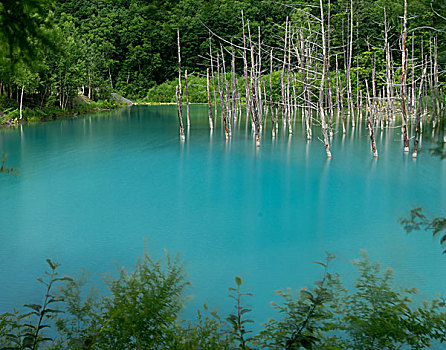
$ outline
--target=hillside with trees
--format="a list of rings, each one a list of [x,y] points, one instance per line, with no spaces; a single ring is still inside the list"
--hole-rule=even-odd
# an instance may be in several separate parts
[[[243,0],[239,1],[202,1],[192,0],[170,1],[57,1],[35,0],[34,1],[2,2],[1,20],[2,52],[0,71],[1,112],[22,118],[22,109],[31,108],[27,115],[39,117],[46,113],[57,113],[54,108],[65,110],[77,108],[79,92],[91,100],[110,100],[110,92],[115,91],[131,99],[145,99],[150,89],[161,84],[174,79],[177,74],[177,58],[176,35],[178,28],[181,35],[183,68],[204,81],[209,61],[209,37],[217,51],[221,43],[228,49],[231,43],[240,44],[243,30],[241,12],[251,31],[253,42],[258,42],[258,28],[261,29],[261,44],[265,49],[265,64],[271,47],[278,53],[282,47],[287,18],[297,26],[306,13],[316,18],[320,16],[319,1],[307,1],[303,3]],[[329,65],[334,68],[336,56],[341,72],[346,70],[346,52],[351,56],[352,94],[356,95],[356,79],[362,84],[364,79],[372,80],[372,74],[385,77],[386,69],[384,39],[386,34],[396,82],[401,64],[403,1],[343,1],[334,2],[330,8],[330,36],[332,52]],[[414,76],[421,76],[420,62],[424,55],[432,56],[435,49],[439,68],[439,82],[445,82],[443,68],[446,61],[446,9],[443,1],[409,1],[407,11],[407,47],[409,59],[418,62]],[[204,102],[205,85],[192,97],[192,102]],[[243,74],[243,64],[238,60],[234,72]],[[274,72],[282,69],[279,61],[274,63]],[[171,100],[175,100],[174,90],[168,94]],[[327,16],[328,2],[323,4]],[[347,44],[351,38],[351,53]],[[414,77],[408,76],[408,84]]]

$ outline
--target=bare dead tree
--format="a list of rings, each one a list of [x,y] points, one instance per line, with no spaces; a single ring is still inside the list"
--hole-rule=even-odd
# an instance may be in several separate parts
[[[371,141],[371,146],[374,158],[378,158],[378,154],[377,150],[374,136],[373,125],[371,121],[371,115],[373,112],[372,104],[370,96],[368,83],[367,80],[365,80],[367,96],[368,103],[369,107],[369,111],[367,113],[367,124]]]
[[[406,98],[407,93],[406,84],[406,76],[407,64],[406,60],[407,60],[406,54],[407,54],[406,46],[407,24],[407,0],[404,0],[404,13],[403,22],[402,45],[402,62],[401,85],[401,101],[402,123],[402,128],[404,147],[404,152],[409,152],[409,145],[408,128],[407,121]]]
[[[209,72],[209,68],[207,68],[207,95],[208,99],[209,117],[209,126],[212,131],[213,128],[212,111],[212,107],[210,91],[210,85]]]
[[[224,93],[221,85],[222,85],[220,81],[221,80],[220,73],[220,64],[219,55],[217,52],[217,83],[220,100],[221,109],[222,117],[224,125],[226,139],[229,139],[229,135],[226,117],[225,108],[224,98],[223,93]]]
[[[320,84],[320,100],[319,104],[320,108],[320,116],[321,120],[324,146],[327,154],[327,158],[332,158],[330,147],[328,139],[327,126],[325,118],[325,113],[323,104],[324,90],[324,86],[326,82],[325,78],[327,73],[327,59],[326,34],[325,32],[324,19],[323,2],[324,1],[320,0],[321,27],[322,40],[323,60],[323,71]]]
[[[187,115],[187,125],[190,126],[190,111],[189,100],[188,87],[187,76],[188,78],[187,70],[185,70],[185,89],[186,97]]]
[[[421,99],[423,87],[423,83],[425,79],[427,69],[426,65],[423,70],[422,76],[421,78],[418,97],[417,101],[416,114],[416,124],[414,140],[414,147],[413,151],[412,158],[417,158],[419,139],[420,132],[421,128]]]
[[[181,53],[180,40],[180,36],[179,29],[177,29],[177,36],[178,58],[178,69],[179,83],[177,87],[176,95],[177,107],[178,114],[180,127],[180,139],[185,141],[185,137],[184,130],[182,116],[182,85],[181,80],[182,82],[181,71]]]

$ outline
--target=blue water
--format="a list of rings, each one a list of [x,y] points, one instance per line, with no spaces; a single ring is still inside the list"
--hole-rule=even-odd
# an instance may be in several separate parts
[[[341,273],[350,285],[356,275],[350,261],[360,256],[360,249],[366,249],[372,259],[394,269],[397,283],[402,286],[418,287],[422,299],[446,292],[446,259],[438,242],[428,233],[405,234],[397,220],[415,206],[422,206],[428,215],[444,215],[446,206],[446,161],[431,156],[427,150],[443,135],[427,130],[423,136],[420,153],[417,161],[403,153],[399,128],[376,132],[379,159],[372,159],[368,134],[364,126],[348,129],[347,135],[335,134],[332,147],[333,160],[327,161],[322,143],[316,137],[308,143],[300,121],[295,122],[293,136],[284,131],[273,141],[268,123],[262,139],[262,146],[257,149],[245,119],[233,126],[233,139],[226,143],[220,121],[211,135],[204,106],[191,106],[191,124],[185,144],[179,141],[178,123],[175,106],[138,106],[106,113],[0,130],[0,150],[9,153],[7,165],[20,168],[19,177],[0,175],[0,313],[27,303],[40,302],[43,291],[36,278],[42,275],[48,258],[61,263],[60,273],[75,275],[83,268],[92,272],[92,280],[100,282],[98,275],[115,270],[116,264],[131,268],[143,251],[144,241],[151,256],[161,257],[165,248],[173,255],[180,253],[192,285],[187,291],[191,298],[184,312],[184,317],[194,317],[196,310],[205,303],[225,314],[233,310],[226,288],[234,285],[234,276],[242,276],[244,290],[255,293],[246,303],[254,309],[252,317],[261,323],[273,314],[269,302],[275,298],[275,290],[290,287],[297,290],[321,277],[321,267],[312,262],[324,260],[325,250],[337,256],[330,270]],[[315,126],[313,132],[317,137],[321,130]]]

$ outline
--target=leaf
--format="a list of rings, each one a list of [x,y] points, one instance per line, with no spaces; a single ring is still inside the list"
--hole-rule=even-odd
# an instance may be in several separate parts
[[[318,264],[324,267],[325,269],[327,266],[327,265],[321,262],[319,262],[316,261],[312,263]]]
[[[242,285],[242,280],[241,278],[237,276],[236,278],[235,276],[235,282],[238,288],[239,287]]]
[[[74,281],[71,277],[65,276],[66,277],[56,278],[55,277],[54,281],[65,281],[74,282]]]
[[[43,284],[47,286],[49,285],[45,282],[43,280],[40,276],[38,279],[37,277],[37,281],[38,281]]]
[[[30,336],[25,336],[23,340],[22,345],[25,348],[31,348],[34,344],[34,337]]]
[[[220,320],[220,317],[218,315],[216,310],[214,310],[210,312],[211,315],[217,319]]]
[[[64,313],[64,311],[60,310],[50,309],[46,309],[42,311],[42,315],[44,315],[48,313]]]
[[[306,336],[308,337],[304,337],[300,342],[302,347],[303,347],[310,350],[313,348],[313,344],[318,340],[317,338],[310,336]]]
[[[314,297],[312,293],[306,290],[301,290],[300,293],[305,296],[309,298],[312,302],[314,299]]]
[[[49,265],[52,270],[55,270],[57,266],[49,259],[46,259],[46,261]]]
[[[23,306],[34,310],[38,312],[40,312],[41,308],[41,305],[35,304],[26,304]]]
[[[78,338],[74,338],[73,340],[72,338],[72,343],[78,347],[81,348],[86,348],[86,345],[84,341]]]
[[[19,321],[20,320],[26,318],[32,315],[36,315],[39,316],[40,314],[39,312],[33,311],[32,312],[21,314],[18,316]]]
[[[47,304],[53,303],[56,302],[61,302],[65,300],[62,298],[53,298],[49,300]]]

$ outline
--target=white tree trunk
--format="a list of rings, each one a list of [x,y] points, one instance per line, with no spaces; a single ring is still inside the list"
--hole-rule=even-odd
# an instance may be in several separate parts
[[[22,85],[21,92],[20,103],[20,107],[19,117],[20,121],[22,119],[22,115],[23,101],[24,89],[24,85]]]

